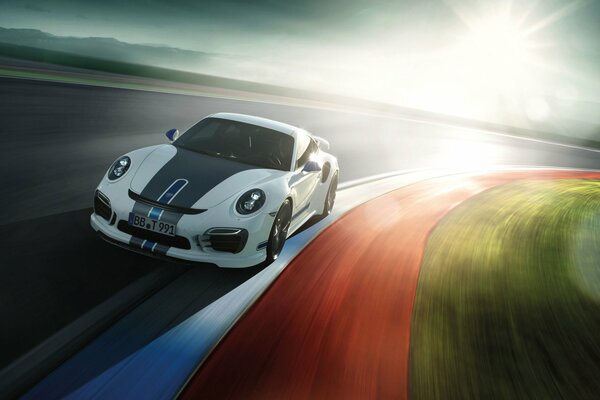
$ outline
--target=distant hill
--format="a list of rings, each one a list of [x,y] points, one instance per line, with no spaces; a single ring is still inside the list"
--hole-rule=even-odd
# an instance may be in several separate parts
[[[113,38],[95,37],[82,38],[57,36],[35,29],[10,29],[0,27],[0,43],[4,43],[79,55],[114,61],[155,66],[172,69],[192,71],[199,71],[210,66],[212,62],[227,57],[216,54],[187,50],[164,46],[143,45],[126,43]]]

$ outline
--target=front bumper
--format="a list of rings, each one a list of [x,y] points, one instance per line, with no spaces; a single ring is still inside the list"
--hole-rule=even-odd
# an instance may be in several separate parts
[[[90,221],[92,228],[100,234],[107,241],[137,252],[169,260],[173,259],[191,262],[210,263],[226,268],[240,268],[254,266],[266,260],[266,244],[273,222],[273,216],[269,215],[269,210],[266,206],[254,216],[244,218],[236,216],[232,209],[231,205],[223,203],[197,215],[183,215],[177,224],[177,235],[181,241],[186,240],[189,244],[188,248],[181,248],[165,245],[157,245],[147,238],[141,238],[125,232],[122,225],[127,223],[129,214],[133,209],[135,202],[127,196],[111,195],[104,187],[102,192],[110,199],[112,213],[110,218],[106,219],[96,213],[91,214]],[[237,253],[216,250],[207,245],[205,232],[215,228],[236,228],[244,231],[248,234],[243,248]]]

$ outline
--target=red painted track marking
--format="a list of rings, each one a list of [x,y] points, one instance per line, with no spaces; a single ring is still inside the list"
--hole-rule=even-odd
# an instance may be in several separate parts
[[[182,399],[223,399],[227,398],[302,399],[407,398],[410,323],[421,261],[429,232],[444,215],[459,203],[484,190],[500,184],[519,179],[600,178],[600,172],[542,171],[501,172],[475,176],[453,176],[429,180],[400,189],[371,201],[351,211],[327,229],[294,260],[268,290],[240,320],[214,351],[183,392]]]

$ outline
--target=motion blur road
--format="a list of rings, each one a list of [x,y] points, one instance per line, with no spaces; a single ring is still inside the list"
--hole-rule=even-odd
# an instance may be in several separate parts
[[[407,399],[409,386],[409,352],[412,314],[423,255],[430,233],[444,216],[458,204],[490,188],[515,180],[598,179],[600,174],[577,171],[532,170],[446,176],[422,181],[386,194],[353,209],[325,231],[292,261],[264,295],[249,309],[212,353],[183,392],[182,399],[283,399],[382,398]],[[466,382],[453,381],[458,387]]]
[[[110,246],[98,239],[87,226],[93,190],[112,161],[120,155],[133,149],[166,142],[164,131],[175,127],[183,131],[197,120],[211,113],[223,111],[257,115],[298,125],[330,141],[332,153],[339,157],[342,182],[389,171],[421,167],[494,165],[498,164],[559,166],[600,169],[600,152],[400,118],[392,118],[295,106],[197,96],[191,96],[7,78],[0,78],[0,169],[3,175],[0,190],[0,235],[4,238],[0,247],[0,319],[12,322],[0,334],[0,370],[74,321],[144,279],[135,296],[110,307],[89,337],[80,337],[80,346],[150,295],[176,280],[190,294],[198,289],[192,282],[201,282],[206,291],[201,301],[189,296],[193,312],[248,279],[254,272],[224,272],[209,266],[194,271],[127,252]],[[76,350],[62,348],[61,356],[48,362],[29,383],[33,382]],[[163,317],[176,319],[177,307],[171,307]]]
[[[600,168],[600,153],[504,136],[491,135],[469,129],[413,121],[266,103],[180,95],[4,78],[0,78],[0,119],[3,134],[0,138],[0,168],[4,173],[0,196],[0,224],[39,217],[89,207],[93,189],[112,161],[120,155],[132,149],[167,142],[163,132],[174,127],[183,131],[196,121],[209,114],[222,111],[244,113],[275,119],[305,128],[331,141],[331,152],[340,158],[341,182],[380,173],[409,168],[439,166],[450,167],[494,164],[535,165],[592,168]]]

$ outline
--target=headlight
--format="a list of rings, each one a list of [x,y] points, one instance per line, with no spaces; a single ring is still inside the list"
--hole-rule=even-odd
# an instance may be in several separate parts
[[[241,214],[246,215],[253,213],[257,211],[264,205],[266,198],[265,192],[260,189],[252,189],[243,194],[238,200],[236,204],[236,211]]]
[[[123,156],[116,160],[114,164],[111,167],[108,174],[108,180],[114,180],[118,179],[124,175],[128,170],[131,164],[131,159],[127,156]]]

